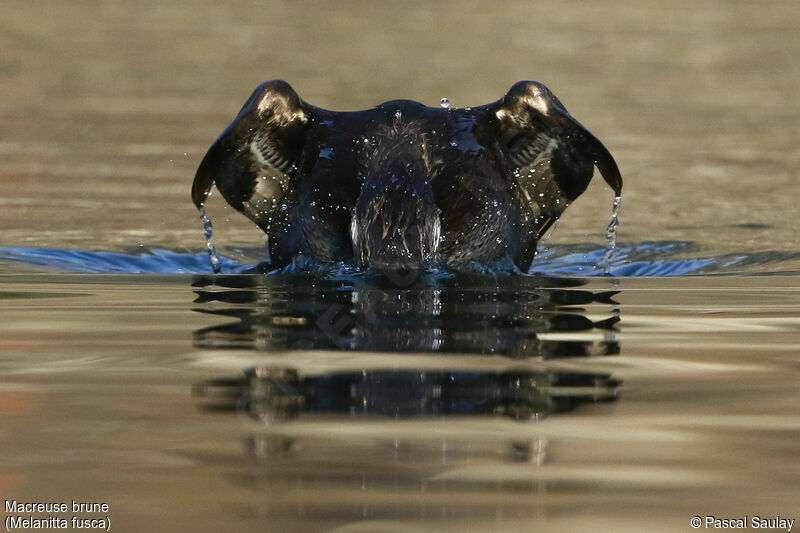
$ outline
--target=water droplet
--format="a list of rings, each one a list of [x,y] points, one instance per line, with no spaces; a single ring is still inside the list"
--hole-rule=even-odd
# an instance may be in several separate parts
[[[616,249],[617,230],[619,222],[618,217],[618,213],[621,201],[621,196],[615,197],[612,209],[612,217],[606,231],[606,248],[603,260],[605,275],[611,275],[611,262]]]
[[[208,251],[210,261],[213,273],[217,274],[221,272],[220,260],[218,255],[212,242],[212,235],[213,233],[211,220],[207,216],[204,205],[199,208],[199,209]]]
[[[281,207],[281,211],[286,211],[288,209],[288,205],[286,204],[282,204]]]
[[[445,109],[449,109],[450,107],[450,103],[448,98],[446,97],[444,97],[440,99],[440,106]]]

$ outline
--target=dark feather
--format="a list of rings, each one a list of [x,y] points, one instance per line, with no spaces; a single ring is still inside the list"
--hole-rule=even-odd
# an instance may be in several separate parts
[[[192,188],[192,200],[201,208],[214,184],[229,204],[243,213],[267,233],[271,259],[278,267],[287,264],[300,253],[322,261],[350,261],[365,265],[421,265],[436,258],[456,268],[476,262],[490,264],[509,259],[526,272],[534,259],[537,242],[567,208],[587,187],[596,165],[617,196],[623,184],[615,161],[603,145],[566,111],[562,103],[540,82],[517,82],[502,99],[490,105],[459,109],[430,108],[407,100],[391,101],[369,110],[354,112],[331,112],[304,103],[286,82],[275,80],[258,86],[234,120],[211,147],[199,166]]]
[[[292,188],[291,183],[297,172],[297,167],[304,145],[305,131],[314,109],[301,100],[288,83],[274,79],[259,86],[247,101],[236,118],[226,129],[211,147],[198,168],[192,190],[192,199],[198,208],[203,205],[214,183],[228,203],[244,213],[266,231],[280,208],[281,200]]]
[[[523,198],[539,216],[557,218],[571,202],[584,192],[591,179],[595,164],[618,197],[621,193],[622,181],[616,163],[602,143],[568,113],[565,107],[543,84],[532,81],[516,83],[503,99],[489,106],[500,126],[500,143],[509,164],[513,168]]]
[[[585,191],[592,177],[595,164],[618,197],[621,193],[622,181],[616,163],[602,143],[568,113],[564,105],[543,84],[533,81],[523,81],[515,84],[501,100],[483,107],[489,112],[489,120],[495,121],[500,154],[510,173],[511,186],[521,211],[518,230],[519,250],[514,261],[521,270],[528,271],[533,260],[538,240],[543,237],[568,206]]]

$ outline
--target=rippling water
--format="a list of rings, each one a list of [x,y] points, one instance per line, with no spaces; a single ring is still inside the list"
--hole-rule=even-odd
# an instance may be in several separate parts
[[[564,276],[594,276],[605,275],[631,277],[659,276],[675,276],[691,274],[796,274],[800,269],[800,252],[771,251],[734,253],[713,257],[703,256],[695,242],[647,242],[631,244],[620,243],[610,261],[606,262],[607,249],[588,245],[555,245],[540,251],[529,275]],[[13,272],[25,264],[47,267],[50,271],[96,273],[156,273],[160,274],[211,273],[213,269],[207,251],[191,251],[141,247],[133,252],[92,251],[50,248],[0,247],[0,267]],[[230,256],[220,255],[220,273],[279,273],[287,271],[320,271],[358,274],[358,270],[340,264],[330,267],[300,261],[281,271],[269,268],[265,248],[232,249]]]
[[[169,529],[215,530],[234,523],[236,529],[411,530],[435,527],[450,530],[629,528],[630,522],[653,522],[666,531],[683,527],[697,513],[791,514],[797,494],[797,347],[800,336],[797,276],[671,278],[427,277],[401,287],[387,278],[325,279],[309,275],[117,275],[19,274],[0,277],[3,347],[0,405],[3,427],[3,493],[24,500],[61,500],[79,496],[109,502],[115,526],[142,530],[155,520]]]
[[[541,3],[332,4],[252,2],[36,2],[8,5],[0,23],[0,185],[0,496],[22,502],[107,502],[112,531],[689,531],[693,516],[798,518],[800,431],[800,256],[796,183],[800,170],[797,2]],[[445,93],[454,107],[493,102],[520,78],[542,80],[614,154],[626,179],[617,249],[606,265],[604,231],[611,215],[611,195],[600,179],[570,208],[540,249],[531,275],[362,273],[340,266],[322,271],[302,260],[282,273],[269,272],[262,234],[213,196],[208,204],[222,271],[214,276],[188,187],[205,150],[259,81],[285,77],[311,103],[333,109],[361,109],[394,98],[412,98],[436,107]]]

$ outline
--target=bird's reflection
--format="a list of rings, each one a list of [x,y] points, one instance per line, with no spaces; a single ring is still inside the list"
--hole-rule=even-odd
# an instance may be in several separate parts
[[[366,370],[355,372],[338,372],[301,378],[292,368],[256,368],[247,370],[242,378],[208,380],[195,387],[195,394],[212,400],[205,408],[216,410],[232,410],[245,413],[254,419],[269,422],[293,418],[303,412],[402,417],[472,415],[504,415],[517,420],[543,417],[550,413],[570,411],[582,403],[614,400],[619,382],[609,375],[559,371],[514,371],[498,373],[470,371],[388,370]]]
[[[238,411],[253,419],[271,423],[296,417],[304,413],[400,417],[501,415],[520,421],[572,410],[582,403],[615,400],[620,383],[609,374],[593,371],[561,368],[546,364],[564,358],[614,355],[620,351],[614,328],[620,317],[612,292],[581,290],[579,281],[512,277],[498,278],[472,277],[418,278],[402,284],[385,276],[342,280],[310,278],[306,276],[202,276],[194,279],[197,311],[237,319],[195,332],[196,347],[223,350],[247,350],[259,353],[293,350],[352,350],[372,355],[359,360],[361,366],[322,372],[307,368],[302,373],[290,364],[250,367],[240,374],[205,381],[194,388],[195,395],[205,398],[206,409]],[[386,370],[385,358],[432,352],[446,354],[446,364],[409,368],[404,364]],[[496,365],[475,365],[475,354],[500,355]],[[524,368],[508,368],[507,361],[525,361]],[[600,319],[588,318],[588,308]]]
[[[439,352],[469,354],[495,354],[518,358],[608,355],[619,353],[619,346],[613,333],[594,341],[562,339],[554,342],[541,334],[598,331],[612,332],[619,317],[612,309],[614,292],[595,292],[573,288],[581,282],[574,280],[539,280],[535,278],[507,277],[498,279],[474,278],[422,278],[401,286],[384,277],[342,281],[302,277],[254,276],[202,277],[195,278],[197,311],[231,317],[237,320],[199,330],[195,334],[195,345],[201,348],[273,351],[292,349],[328,350],[353,350],[373,352]],[[602,305],[608,316],[600,320],[590,320],[585,313],[586,305]]]
[[[306,530],[304,524],[328,520],[333,526],[366,520],[433,519],[472,512],[479,516],[514,515],[518,493],[544,491],[534,471],[554,460],[547,431],[541,432],[547,418],[589,404],[615,402],[621,382],[604,369],[605,357],[620,353],[616,327],[621,315],[612,291],[589,291],[580,281],[511,277],[435,277],[400,280],[386,276],[336,279],[307,276],[203,276],[193,279],[196,311],[220,317],[225,322],[195,331],[196,355],[230,370],[195,385],[193,392],[201,409],[210,416],[232,414],[238,436],[244,424],[245,461],[220,455],[213,461],[228,461],[235,484],[256,489],[265,523]],[[461,466],[487,463],[514,467],[515,481],[509,484],[500,471],[480,470],[479,479],[459,479]],[[451,495],[478,490],[482,496],[466,507]]]

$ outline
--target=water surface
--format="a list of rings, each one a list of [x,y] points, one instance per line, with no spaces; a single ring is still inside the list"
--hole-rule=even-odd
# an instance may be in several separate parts
[[[471,531],[544,527],[552,530],[589,527],[631,529],[630,523],[648,521],[667,531],[682,528],[702,504],[710,513],[791,513],[797,496],[798,421],[796,348],[800,337],[798,277],[633,279],[620,278],[576,279],[526,278],[421,280],[422,286],[400,288],[377,279],[319,281],[306,276],[42,275],[2,276],[2,340],[3,493],[30,500],[94,498],[109,502],[117,528],[143,529],[154,520],[171,529],[361,530],[461,529]]]
[[[107,501],[114,531],[684,531],[692,517],[798,517],[800,430],[800,251],[796,186],[800,163],[799,3],[789,0],[761,3],[725,0],[628,3],[505,2],[498,7],[469,2],[340,4],[253,2],[34,2],[7,5],[0,26],[0,285],[0,496],[21,501]],[[540,249],[532,276],[440,275],[389,279],[347,271],[266,274],[263,234],[213,195],[207,203],[223,273],[212,276],[200,221],[188,195],[195,170],[208,147],[260,81],[286,78],[306,101],[329,109],[354,110],[399,97],[460,107],[496,101],[518,79],[542,80],[615,155],[625,180],[617,250],[606,263],[605,232],[614,195],[598,179],[568,211]]]

